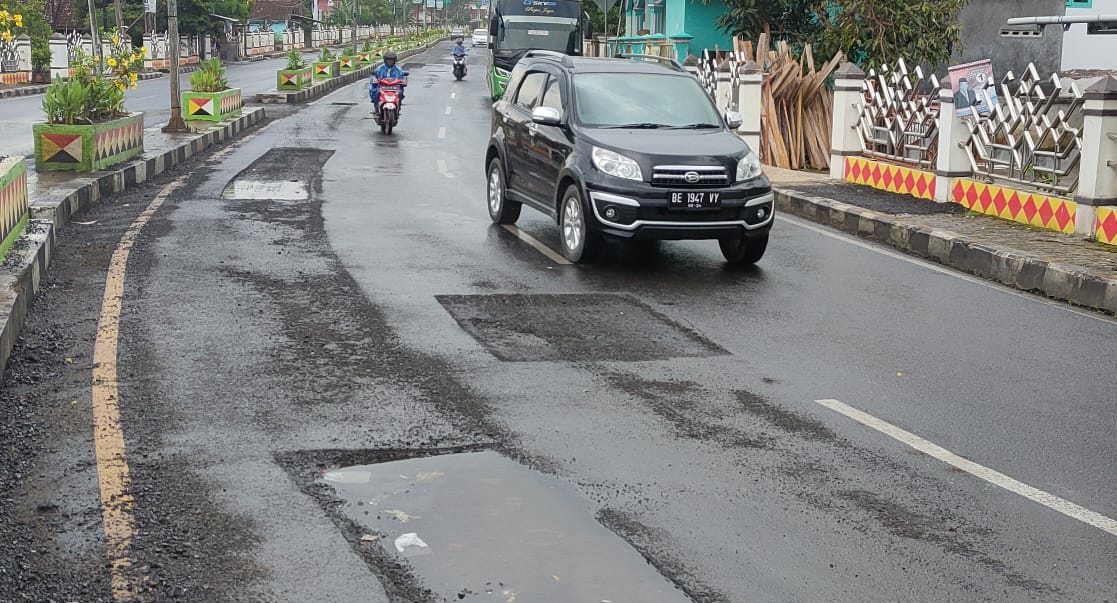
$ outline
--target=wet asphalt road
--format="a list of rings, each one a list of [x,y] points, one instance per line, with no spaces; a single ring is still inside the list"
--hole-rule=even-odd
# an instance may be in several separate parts
[[[42,106],[43,94],[29,96],[0,99],[0,154],[33,156],[34,148],[30,124],[43,120]],[[166,76],[138,82],[136,89],[127,91],[126,102],[129,110],[145,112],[145,128],[158,128],[166,123],[170,114],[170,79]],[[285,63],[285,59],[277,58],[258,61],[227,64],[227,76],[235,87],[240,87],[245,98],[251,100],[257,93],[276,88],[276,69]],[[189,90],[189,73],[180,76],[180,86],[182,90]]]
[[[480,55],[465,82],[451,81],[448,46],[405,62],[412,75],[401,126],[390,139],[374,133],[363,86],[350,86],[270,125],[223,157],[191,163],[185,184],[142,233],[129,265],[121,326],[120,401],[138,528],[131,552],[141,600],[240,601],[437,601],[413,567],[360,539],[369,528],[348,517],[319,479],[324,471],[430,453],[493,449],[562,483],[597,521],[620,536],[696,602],[894,601],[1112,601],[1117,588],[1117,538],[952,468],[815,403],[835,398],[990,468],[1109,517],[1117,516],[1113,320],[981,284],[786,218],[777,223],[767,257],[756,270],[727,271],[713,242],[667,242],[650,258],[645,250],[612,247],[594,267],[559,266],[509,232],[487,224],[481,159],[489,125]],[[69,226],[0,395],[0,600],[109,601],[89,412],[91,351],[109,255],[123,231],[159,189],[156,184],[107,202]],[[296,181],[277,200],[224,193],[237,176],[242,181]],[[519,226],[555,250],[558,230],[542,216],[526,210]]]

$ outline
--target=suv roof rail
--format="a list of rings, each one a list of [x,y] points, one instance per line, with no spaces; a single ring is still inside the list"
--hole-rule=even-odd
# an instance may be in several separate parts
[[[614,58],[623,59],[633,59],[648,60],[658,62],[677,71],[685,72],[684,67],[676,60],[672,58],[655,55],[632,53],[617,53]]]
[[[530,50],[525,54],[525,58],[545,58],[557,60],[565,67],[573,67],[573,62],[570,55],[555,51],[539,49],[541,50]]]

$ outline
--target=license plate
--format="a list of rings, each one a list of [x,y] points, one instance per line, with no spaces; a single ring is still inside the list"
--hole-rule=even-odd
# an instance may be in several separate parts
[[[715,209],[721,207],[721,192],[705,191],[673,191],[668,193],[668,205],[669,209]]]

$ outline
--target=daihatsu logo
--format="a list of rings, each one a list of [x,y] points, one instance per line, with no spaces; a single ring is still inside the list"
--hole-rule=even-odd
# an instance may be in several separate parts
[[[684,174],[684,179],[687,183],[692,184],[697,184],[700,180],[700,176],[697,172],[689,171]]]

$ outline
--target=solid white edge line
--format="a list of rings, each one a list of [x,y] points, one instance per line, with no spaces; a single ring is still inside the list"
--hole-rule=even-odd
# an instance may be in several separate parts
[[[504,228],[557,264],[562,265],[571,265],[571,262],[541,242],[512,224],[504,224]]]
[[[847,243],[891,258],[900,260],[946,275],[1023,299],[1049,306],[1064,311],[1117,326],[1117,320],[1099,313],[1074,307],[1061,302],[1016,290],[1001,284],[964,273],[952,268],[886,248],[881,244],[859,240],[853,236],[806,221],[801,218],[783,213],[777,213],[776,220],[820,234],[829,238]]]
[[[884,434],[921,452],[1001,488],[1019,495],[1086,524],[1117,536],[1117,521],[1064,499],[1021,482],[999,472],[969,460],[905,430],[834,399],[822,399],[815,402]]]

